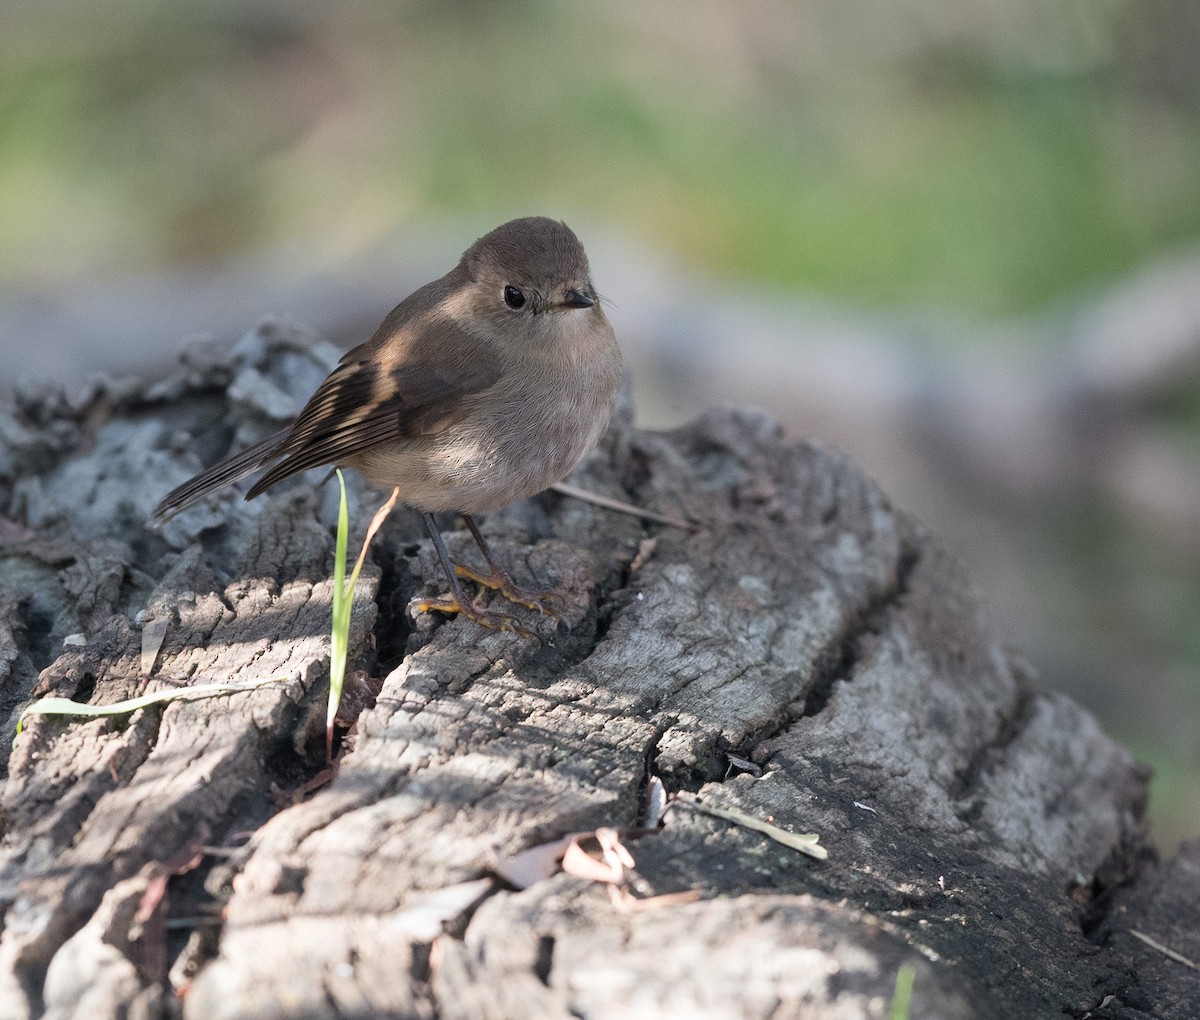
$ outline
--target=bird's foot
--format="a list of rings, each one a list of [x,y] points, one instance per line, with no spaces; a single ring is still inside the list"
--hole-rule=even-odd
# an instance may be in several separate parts
[[[468,601],[461,602],[452,594],[439,598],[416,598],[410,604],[410,611],[415,613],[429,611],[447,614],[457,614],[478,624],[483,627],[494,630],[509,631],[521,637],[534,638],[535,634],[521,625],[515,617],[486,608],[479,607]]]
[[[532,609],[559,622],[563,620],[563,613],[566,607],[562,595],[554,591],[529,591],[521,588],[503,571],[494,567],[486,574],[456,563],[454,567],[457,576],[471,581],[482,587],[496,591],[511,603]]]

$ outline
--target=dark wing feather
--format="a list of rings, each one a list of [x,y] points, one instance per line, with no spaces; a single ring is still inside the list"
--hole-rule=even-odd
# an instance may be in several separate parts
[[[251,473],[276,456],[278,450],[287,439],[289,430],[284,429],[245,449],[220,461],[168,493],[156,508],[153,515],[154,523],[161,524],[196,503],[206,495]]]
[[[376,337],[350,353],[308,401],[276,455],[283,458],[249,489],[245,498],[251,499],[281,479],[310,467],[340,463],[370,447],[425,436],[451,424],[460,412],[464,399],[493,385],[501,375],[501,361],[490,343],[464,331],[447,318],[411,321],[390,336]]]

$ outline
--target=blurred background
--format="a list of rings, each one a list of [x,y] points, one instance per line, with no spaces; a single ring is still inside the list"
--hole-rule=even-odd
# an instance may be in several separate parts
[[[765,406],[796,438],[814,436],[843,447],[966,562],[1005,632],[1052,686],[1084,702],[1155,771],[1150,808],[1154,839],[1165,851],[1200,832],[1200,67],[1200,7],[1192,0],[914,0],[886,5],[855,0],[730,4],[701,0],[342,2],[291,0],[4,0],[0,31],[0,390],[30,375],[76,386],[93,373],[159,375],[195,335],[231,343],[269,312],[294,317],[346,347],[365,338],[395,301],[445,269],[474,238],[510,216],[540,212],[568,220],[584,240],[633,372],[640,423],[669,428],[711,403]]]

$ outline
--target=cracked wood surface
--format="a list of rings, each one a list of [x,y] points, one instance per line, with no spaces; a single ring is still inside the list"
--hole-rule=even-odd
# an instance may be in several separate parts
[[[1140,832],[1145,776],[1080,707],[1039,689],[1027,666],[997,639],[958,565],[844,457],[814,444],[790,443],[760,414],[717,411],[670,435],[635,431],[624,416],[575,479],[588,488],[694,521],[695,533],[653,525],[550,494],[491,516],[484,529],[518,576],[566,591],[565,627],[520,610],[537,640],[404,611],[414,595],[441,590],[436,559],[415,515],[397,514],[384,529],[356,600],[350,661],[366,675],[349,689],[358,713],[331,781],[321,778],[335,492],[298,483],[246,505],[232,491],[152,532],[143,525],[162,493],[230,448],[279,426],[337,359],[333,349],[288,327],[265,325],[227,355],[194,348],[174,376],[152,386],[99,385],[78,396],[26,390],[0,419],[0,683],[6,711],[45,693],[104,703],[173,684],[279,677],[256,691],[146,708],[124,719],[82,722],[34,718],[6,763],[0,855],[0,1016],[719,1017],[884,1017],[901,964],[916,968],[912,1017],[1183,1016],[1200,993],[1195,974],[1128,935],[1128,927],[1154,926],[1186,956],[1195,932],[1170,911],[1200,888],[1194,854],[1151,867]],[[517,892],[490,875],[496,857],[601,825],[628,828],[636,896],[698,889],[700,901],[622,912],[602,888],[562,874]],[[636,833],[648,778],[797,832],[817,831],[831,858],[819,863],[726,822],[674,808],[657,832]],[[378,500],[353,482],[355,537]],[[447,534],[452,553],[473,557],[469,535]]]

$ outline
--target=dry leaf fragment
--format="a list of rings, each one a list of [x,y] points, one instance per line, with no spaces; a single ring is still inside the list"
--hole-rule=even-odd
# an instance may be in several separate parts
[[[169,621],[166,617],[147,620],[143,623],[141,639],[140,671],[143,676],[148,676],[152,675],[163,643],[169,627]]]
[[[491,867],[496,874],[517,889],[525,889],[539,881],[549,878],[560,870],[579,878],[609,884],[620,884],[624,879],[625,870],[634,866],[634,859],[620,840],[620,833],[615,829],[602,827],[592,832],[573,833],[554,842],[529,848],[510,857],[493,856]],[[602,859],[598,860],[583,849],[580,842],[594,838],[599,845]]]
[[[657,829],[660,825],[667,806],[667,797],[665,787],[661,779],[656,776],[650,776],[647,783],[643,818],[642,823],[645,829]]]
[[[505,881],[517,889],[523,890],[542,880],[549,878],[559,870],[559,864],[570,843],[580,834],[573,834],[556,841],[528,848],[508,857],[493,856],[490,869]]]
[[[762,767],[749,759],[730,753],[726,755],[731,767],[729,771],[736,768],[748,773],[757,778],[762,776],[764,771]]]
[[[382,918],[388,935],[429,942],[442,934],[446,923],[461,916],[490,892],[493,884],[491,879],[486,878],[466,881],[420,894],[405,903],[403,908]]]
[[[653,556],[658,542],[658,538],[644,538],[640,541],[635,555],[628,568],[630,575],[638,573]]]
[[[598,861],[584,850],[579,842],[590,834],[581,835],[572,839],[562,859],[563,872],[591,881],[617,885],[623,883],[625,869],[633,867],[635,862],[620,840],[619,834],[615,829],[603,827],[595,830],[594,837],[600,846],[602,860]]]

